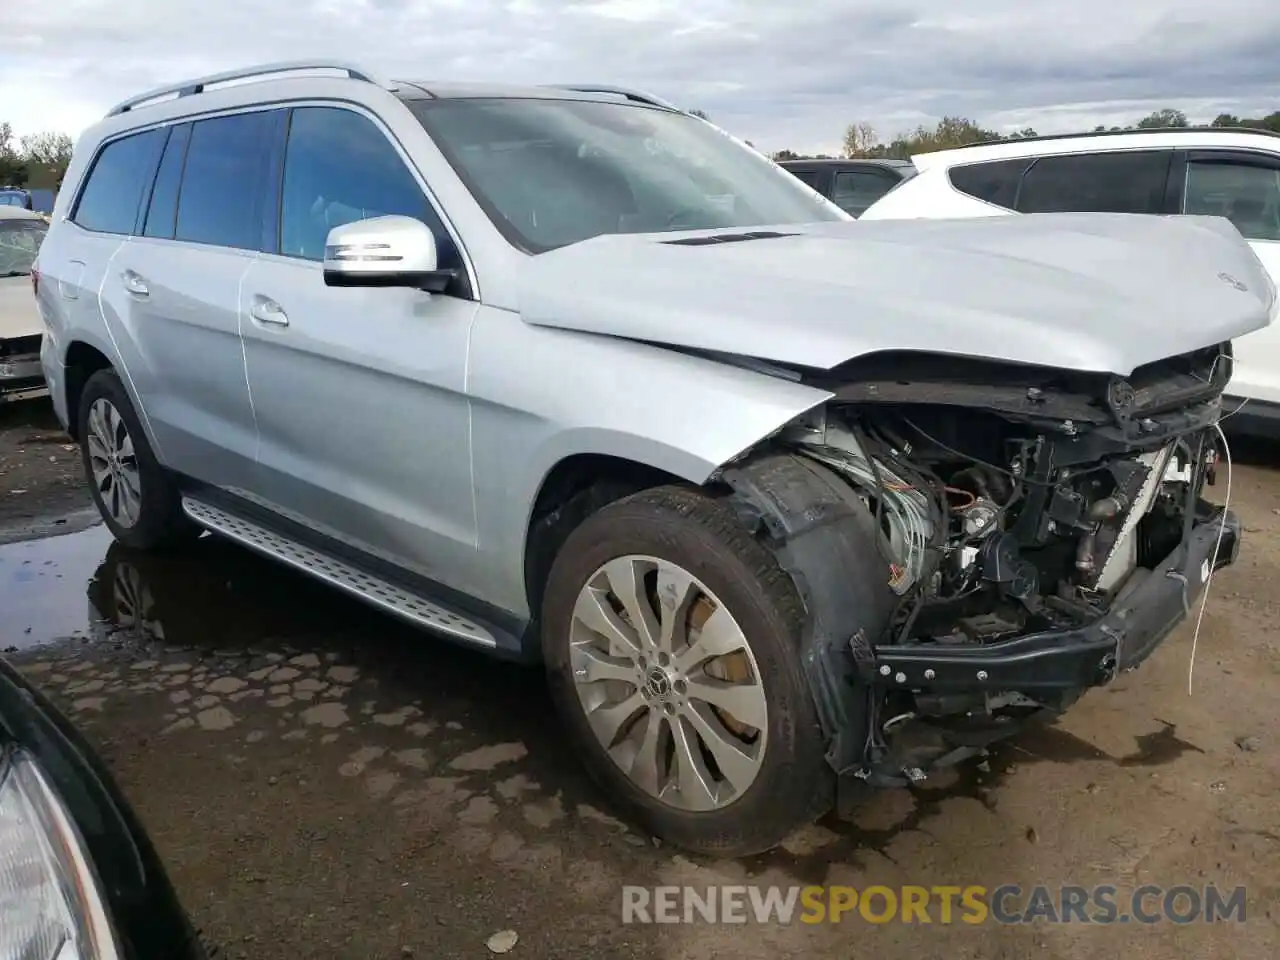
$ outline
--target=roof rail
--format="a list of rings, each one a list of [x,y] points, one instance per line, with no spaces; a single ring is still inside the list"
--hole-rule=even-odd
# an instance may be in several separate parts
[[[1130,128],[1114,130],[1083,131],[1055,134],[1047,134],[994,141],[980,141],[953,147],[931,151],[927,153],[959,152],[999,144],[1031,143],[1062,140],[1075,140],[1093,138],[1111,138],[1123,136],[1150,134],[1175,135],[1202,135],[1206,133],[1251,134],[1272,137],[1280,137],[1280,132],[1262,128],[1233,126],[1229,127],[1216,127],[1204,124],[1180,127]]]
[[[640,91],[625,87],[597,84],[558,84],[550,86],[554,88],[583,93],[591,93],[612,94],[622,96],[629,100],[640,103],[680,112],[687,112],[680,108],[656,96]]]
[[[390,85],[359,65],[337,60],[302,60],[277,62],[236,69],[193,79],[154,89],[130,98],[114,106],[107,114],[108,118],[128,112],[150,101],[174,94],[179,98],[202,93],[211,85],[283,73],[326,69],[345,72],[350,79],[371,83],[389,89]]]

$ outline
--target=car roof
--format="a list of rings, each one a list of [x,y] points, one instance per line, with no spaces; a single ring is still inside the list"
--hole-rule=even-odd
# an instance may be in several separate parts
[[[909,167],[913,165],[911,160],[896,158],[801,158],[778,161],[782,167],[805,166],[848,165],[871,165],[897,167]]]
[[[456,99],[489,97],[615,101],[620,98],[633,103],[679,111],[678,107],[645,92],[601,83],[556,84],[543,86],[391,79],[363,65],[341,60],[312,59],[258,64],[172,83],[137,94],[111,108],[103,121],[108,121],[144,106],[169,105],[186,98],[214,92],[212,88],[246,91],[250,97],[256,96],[254,90],[289,83],[291,78],[336,83],[344,88],[351,83],[363,83],[383,90],[401,99]],[[340,76],[315,76],[318,71],[337,72]],[[235,98],[223,96],[220,102]]]
[[[43,222],[43,218],[39,214],[21,207],[0,205],[0,220],[9,219],[35,220]]]
[[[1252,128],[1185,127],[1091,132],[1038,136],[980,143],[944,150],[913,155],[912,161],[921,170],[983,161],[1039,155],[1046,153],[1074,153],[1092,150],[1124,150],[1148,148],[1168,148],[1172,146],[1203,147],[1232,147],[1249,146],[1280,153],[1280,133]]]

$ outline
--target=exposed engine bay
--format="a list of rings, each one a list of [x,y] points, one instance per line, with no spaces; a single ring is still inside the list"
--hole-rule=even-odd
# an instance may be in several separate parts
[[[892,754],[891,733],[908,718],[952,733],[888,760],[888,780],[905,770],[916,772],[949,751],[972,755],[985,738],[974,728],[985,724],[997,737],[1002,721],[1065,707],[1087,688],[1139,663],[1189,609],[1188,576],[1220,563],[1216,552],[1189,573],[1191,528],[1209,521],[1214,511],[1199,495],[1215,478],[1220,395],[1231,374],[1228,344],[1148,365],[1126,378],[923,356],[869,358],[832,372],[832,400],[778,437],[792,452],[837,474],[874,519],[879,554],[893,598],[891,614],[853,655],[868,662],[888,650],[899,659],[882,659],[870,679],[872,716],[866,751],[872,758]],[[1164,580],[1174,579],[1154,623],[1126,650],[1125,627],[1110,627],[1108,618],[1129,616],[1124,603],[1158,567]],[[988,668],[972,654],[1003,652]],[[1059,677],[1051,672],[1079,648]],[[1033,662],[1046,665],[1036,676],[1027,671]]]

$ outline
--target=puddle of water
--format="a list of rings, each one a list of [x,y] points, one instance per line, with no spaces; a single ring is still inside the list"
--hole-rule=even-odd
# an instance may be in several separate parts
[[[0,545],[0,650],[23,650],[60,638],[86,634],[94,620],[85,586],[100,564],[112,536],[104,526],[98,525],[74,533]]]

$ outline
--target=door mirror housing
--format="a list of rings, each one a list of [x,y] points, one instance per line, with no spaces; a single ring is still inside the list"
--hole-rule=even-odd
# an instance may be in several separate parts
[[[454,275],[453,270],[439,270],[437,249],[434,234],[423,222],[406,216],[388,215],[351,222],[334,227],[327,235],[323,264],[324,282],[329,287],[401,287],[443,292]]]

